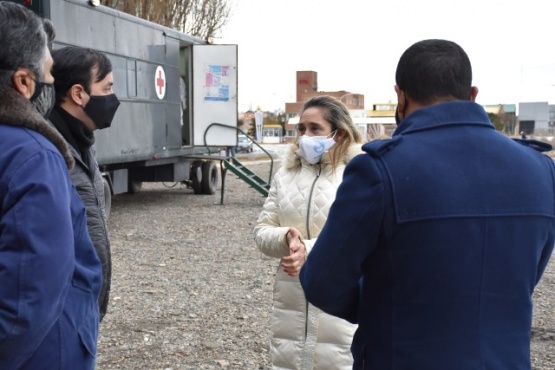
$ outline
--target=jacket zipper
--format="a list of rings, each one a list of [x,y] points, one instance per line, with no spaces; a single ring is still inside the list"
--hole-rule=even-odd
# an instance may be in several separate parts
[[[315,180],[314,180],[309,194],[307,210],[306,223],[307,235],[307,239],[311,239],[310,230],[310,226],[309,228],[310,222],[310,215],[313,192],[317,181],[318,180],[321,173],[321,164],[318,164],[318,171],[317,171]]]
[[[317,171],[315,180],[313,181],[309,195],[308,201],[306,221],[307,239],[311,239],[310,230],[310,215],[313,192],[315,187],[315,185],[318,180],[321,173],[321,165],[322,164],[318,163],[318,171]],[[307,318],[305,321],[305,340],[306,340],[308,333],[308,316],[309,304],[307,300],[306,302],[305,313],[305,317]]]

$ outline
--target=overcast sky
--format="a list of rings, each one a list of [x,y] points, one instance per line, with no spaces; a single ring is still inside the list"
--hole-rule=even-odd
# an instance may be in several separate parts
[[[295,100],[295,72],[299,70],[312,70],[318,72],[318,87],[320,91],[344,90],[365,95],[366,109],[370,109],[373,103],[395,101],[393,89],[395,68],[401,54],[412,44],[423,39],[438,38],[455,41],[465,49],[473,66],[473,82],[480,90],[477,101],[481,104],[515,104],[526,101],[548,101],[555,105],[555,0],[343,0],[234,0],[231,18],[214,43],[238,44],[239,55],[238,66],[239,110],[255,109],[259,105],[265,111],[284,110],[284,104]]]

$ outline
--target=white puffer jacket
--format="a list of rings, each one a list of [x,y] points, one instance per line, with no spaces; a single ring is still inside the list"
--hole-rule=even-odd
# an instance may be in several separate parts
[[[360,145],[354,145],[348,151],[333,174],[329,156],[325,153],[321,164],[312,165],[301,159],[294,153],[297,147],[292,145],[283,165],[274,177],[270,191],[254,231],[255,241],[261,252],[271,257],[280,258],[287,256],[289,252],[285,236],[291,226],[301,231],[308,254],[325,223],[331,205],[334,201],[337,189],[341,181],[346,163],[354,156],[361,153]],[[356,327],[346,321],[324,313],[306,301],[298,277],[290,277],[278,266],[274,287],[273,328],[273,336],[271,344],[271,356],[273,369],[288,370],[327,370],[352,369],[352,358],[350,347]]]

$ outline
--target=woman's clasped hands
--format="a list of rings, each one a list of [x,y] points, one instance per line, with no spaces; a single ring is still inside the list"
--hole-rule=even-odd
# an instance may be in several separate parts
[[[286,241],[290,252],[289,256],[281,258],[280,265],[289,276],[298,276],[303,265],[306,259],[306,248],[303,242],[302,237],[299,231],[294,228],[290,228],[286,235]]]

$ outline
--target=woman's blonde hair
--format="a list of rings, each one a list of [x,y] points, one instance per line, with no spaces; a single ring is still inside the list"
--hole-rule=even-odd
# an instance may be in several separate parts
[[[308,108],[318,108],[322,109],[324,119],[332,125],[332,131],[338,130],[337,135],[340,131],[342,135],[342,140],[338,142],[330,152],[332,168],[334,170],[341,159],[348,150],[350,146],[356,143],[362,143],[362,136],[360,132],[354,124],[347,108],[344,104],[334,97],[324,95],[311,98],[304,103],[301,112],[301,116]]]

